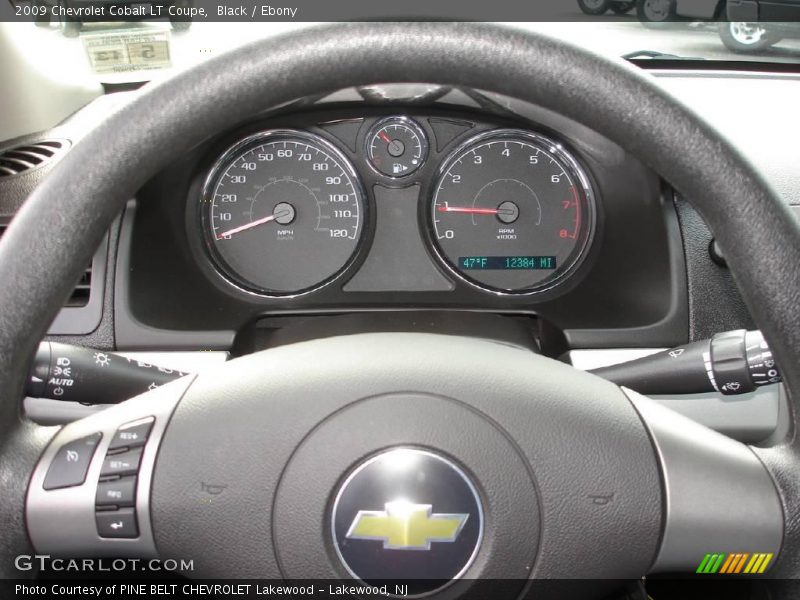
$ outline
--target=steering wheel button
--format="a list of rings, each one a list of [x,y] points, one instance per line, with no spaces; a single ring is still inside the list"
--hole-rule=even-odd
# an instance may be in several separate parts
[[[143,448],[138,448],[123,453],[107,456],[104,461],[100,475],[100,477],[132,475],[137,473],[142,453]]]
[[[152,417],[144,421],[126,425],[118,429],[113,438],[109,446],[108,450],[115,450],[127,447],[135,447],[144,445],[152,427],[154,420]]]
[[[100,537],[107,538],[135,538],[139,536],[135,509],[131,508],[123,508],[115,511],[100,511],[96,512],[96,520],[97,532]]]
[[[95,502],[97,506],[110,506],[131,507],[135,505],[136,476],[132,476],[110,481],[102,481],[98,483]]]
[[[63,445],[58,451],[50,465],[43,484],[44,490],[50,490],[81,485],[85,480],[92,457],[99,442],[102,437],[102,433],[96,433]]]

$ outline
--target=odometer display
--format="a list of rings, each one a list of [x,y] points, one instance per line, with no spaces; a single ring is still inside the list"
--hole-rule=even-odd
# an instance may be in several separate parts
[[[432,199],[430,215],[437,253],[452,270],[467,282],[492,291],[507,293],[530,293],[551,288],[575,270],[585,255],[595,224],[595,200],[588,177],[577,161],[556,142],[540,135],[520,130],[496,130],[477,136],[455,151],[443,166]]]
[[[556,257],[552,256],[484,256],[480,257],[459,257],[458,262],[459,267],[464,270],[482,270],[486,269],[493,270],[523,269],[536,270],[554,270],[557,264]]]
[[[203,222],[207,244],[218,267],[226,277],[247,290],[268,295],[291,295],[313,290],[335,278],[348,264],[355,254],[361,234],[365,207],[361,186],[351,165],[339,151],[320,137],[305,132],[285,130],[273,130],[252,136],[234,146],[219,160],[209,177],[204,195]]]

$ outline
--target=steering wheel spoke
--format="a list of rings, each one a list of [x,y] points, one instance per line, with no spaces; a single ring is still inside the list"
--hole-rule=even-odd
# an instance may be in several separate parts
[[[62,557],[98,556],[156,558],[157,554],[151,521],[150,500],[151,486],[158,448],[173,410],[193,381],[194,376],[187,376],[128,401],[66,426],[53,439],[43,454],[33,473],[28,490],[26,506],[28,531],[34,547],[39,553]]]
[[[763,573],[777,558],[782,545],[784,530],[783,510],[775,483],[766,468],[750,447],[707,428],[631,390],[624,389],[649,431],[658,457],[664,492],[664,523],[660,546],[651,572],[683,573],[698,570],[704,572]]]

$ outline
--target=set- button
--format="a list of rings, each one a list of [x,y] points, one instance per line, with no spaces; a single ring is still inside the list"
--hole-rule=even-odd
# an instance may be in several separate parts
[[[105,457],[100,475],[100,477],[106,477],[132,475],[137,473],[141,459],[143,447],[134,449],[115,454],[109,454]]]
[[[95,499],[97,532],[102,538],[135,538],[139,536],[136,509],[136,490],[140,463],[145,444],[155,420],[151,417],[121,426],[116,432],[109,446],[102,466]]]

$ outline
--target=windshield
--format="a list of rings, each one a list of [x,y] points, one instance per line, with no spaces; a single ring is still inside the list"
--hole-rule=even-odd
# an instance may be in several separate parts
[[[149,81],[188,67],[247,42],[311,24],[298,21],[302,15],[329,17],[329,11],[306,5],[301,7],[261,5],[234,6],[225,0],[171,0],[164,5],[158,0],[0,0],[0,5],[13,12],[6,14],[0,9],[0,33],[22,59],[52,77],[112,84]],[[506,23],[510,26],[543,32],[605,55],[636,60],[675,61],[747,61],[776,64],[800,62],[800,23],[789,9],[778,14],[796,21],[771,21],[765,10],[751,11],[758,1],[712,0],[641,0],[629,2],[606,0],[563,0],[555,12],[532,11],[535,17],[541,12],[547,21]],[[516,17],[518,13],[501,3],[498,16]],[[800,16],[800,1],[786,0],[786,6],[794,6]],[[434,17],[444,16],[447,10],[438,5]],[[374,11],[367,16],[391,17]],[[732,20],[749,17],[755,21]]]

